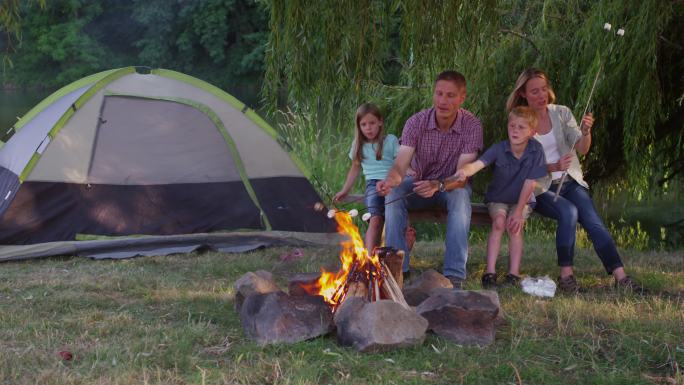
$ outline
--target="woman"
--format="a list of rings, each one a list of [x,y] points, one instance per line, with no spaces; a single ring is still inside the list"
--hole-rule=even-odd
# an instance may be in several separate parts
[[[555,96],[545,73],[538,69],[530,68],[522,72],[516,81],[515,88],[508,98],[506,106],[508,111],[520,105],[528,105],[536,112],[538,120],[536,139],[541,142],[544,149],[549,175],[537,181],[539,186],[545,191],[536,197],[537,202],[535,210],[542,215],[557,220],[556,244],[558,261],[560,268],[559,289],[566,292],[576,292],[580,289],[573,273],[573,262],[577,221],[586,230],[592,243],[608,274],[613,274],[617,288],[627,289],[640,293],[646,291],[626,274],[614,241],[599,216],[588,192],[588,185],[584,180],[580,164],[576,152],[584,155],[589,151],[591,143],[591,130],[594,120],[591,114],[585,115],[579,128],[571,110],[564,106],[554,104]],[[567,173],[558,198],[554,203],[554,197],[559,186],[563,171]]]

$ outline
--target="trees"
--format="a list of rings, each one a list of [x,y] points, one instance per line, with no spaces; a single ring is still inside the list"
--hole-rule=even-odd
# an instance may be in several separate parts
[[[597,118],[593,148],[585,162],[590,180],[621,178],[636,190],[645,189],[656,179],[666,186],[670,178],[684,174],[684,112],[683,48],[677,41],[683,34],[684,2],[661,0],[639,2],[574,0],[570,1],[537,0],[533,1],[461,0],[442,1],[394,0],[341,0],[322,7],[317,2],[270,0],[271,15],[264,92],[270,106],[286,104],[297,112],[313,114],[316,119],[339,130],[350,129],[335,124],[341,111],[349,115],[361,101],[371,100],[385,107],[389,116],[387,125],[398,132],[407,116],[430,103],[430,89],[433,77],[442,69],[453,68],[463,72],[469,81],[468,98],[465,106],[483,118],[486,144],[505,137],[504,101],[520,71],[529,66],[543,67],[554,83],[559,102],[572,107],[578,115],[584,107],[602,53],[607,51],[613,37],[603,32],[604,21],[626,28],[624,41],[616,42],[611,56],[605,58],[605,70],[594,97],[593,109]]]
[[[9,23],[0,17],[0,22],[7,31],[12,30],[21,35],[21,40],[13,39],[18,49],[7,53],[15,64],[13,69],[4,73],[4,81],[21,85],[55,87],[97,71],[127,65],[140,65],[173,69],[206,79],[225,88],[241,85],[259,85],[263,70],[263,52],[267,34],[267,10],[254,0],[169,1],[165,0],[61,0],[21,3],[13,0],[2,4],[12,4]]]

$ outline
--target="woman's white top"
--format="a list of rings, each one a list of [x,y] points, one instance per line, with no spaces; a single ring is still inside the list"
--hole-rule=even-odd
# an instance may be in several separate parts
[[[546,134],[539,134],[534,138],[541,143],[545,154],[547,164],[555,163],[559,161],[561,157],[559,152],[557,143],[554,135],[552,131],[550,131]],[[551,173],[553,181],[562,177],[563,171],[555,171]]]

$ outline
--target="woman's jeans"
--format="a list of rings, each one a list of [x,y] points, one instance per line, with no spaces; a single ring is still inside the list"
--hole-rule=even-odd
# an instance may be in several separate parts
[[[558,200],[554,202],[555,193],[559,184],[552,184],[549,190],[537,196],[535,211],[546,217],[552,218],[557,221],[556,243],[558,265],[562,267],[573,266],[573,261],[576,236],[576,227],[577,221],[586,230],[595,250],[609,275],[615,269],[623,266],[622,262],[615,245],[614,241],[599,216],[587,189],[583,187],[569,177],[563,185]]]
[[[406,177],[399,186],[395,187],[386,198],[385,216],[386,234],[386,245],[405,252],[403,271],[409,271],[409,265],[410,257],[407,249],[405,235],[408,219],[408,209],[423,209],[437,206],[447,209],[447,218],[446,245],[443,275],[448,276],[454,276],[462,279],[466,279],[466,265],[468,253],[468,234],[471,220],[470,187],[456,189],[446,192],[436,192],[431,198],[423,198],[416,194],[405,197],[412,192],[414,180],[412,177]]]

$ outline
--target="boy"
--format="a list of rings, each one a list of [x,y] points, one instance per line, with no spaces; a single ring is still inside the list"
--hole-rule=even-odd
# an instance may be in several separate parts
[[[500,244],[503,233],[507,230],[509,238],[509,271],[505,278],[505,284],[516,286],[520,280],[520,266],[523,249],[523,239],[522,232],[525,221],[531,211],[530,204],[534,204],[533,191],[535,187],[535,179],[545,176],[547,172],[543,148],[541,144],[532,138],[536,130],[537,120],[535,112],[527,106],[513,108],[508,117],[508,140],[494,144],[476,161],[465,165],[456,172],[457,180],[462,181],[489,165],[493,165],[493,175],[485,195],[485,199],[492,221],[492,227],[487,246],[487,269],[482,278],[482,287],[489,288],[496,286],[496,262],[500,249]]]

